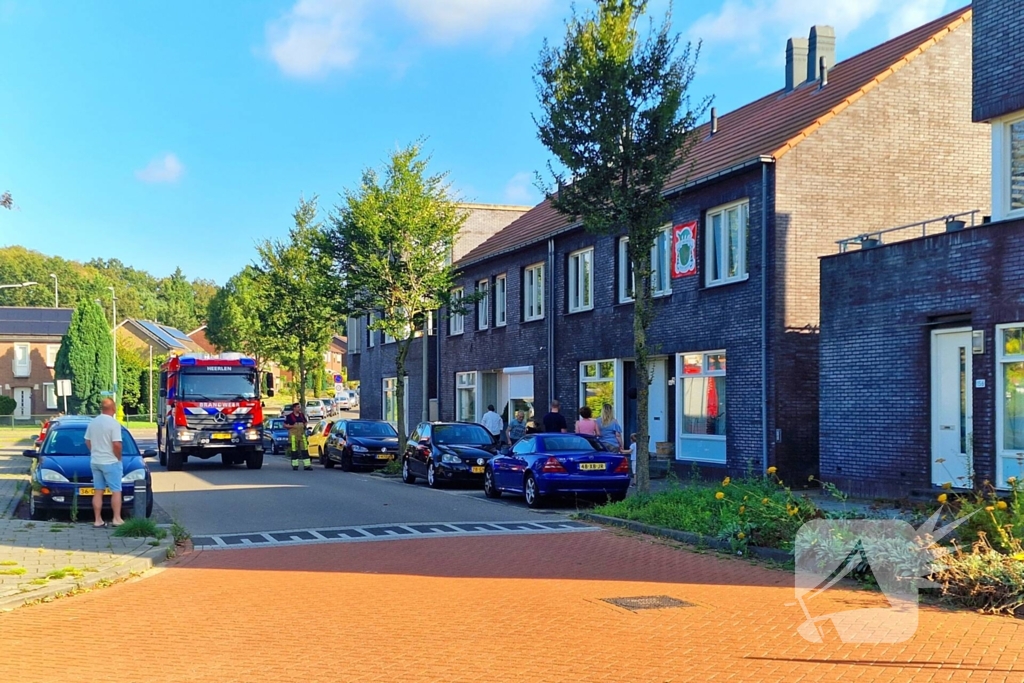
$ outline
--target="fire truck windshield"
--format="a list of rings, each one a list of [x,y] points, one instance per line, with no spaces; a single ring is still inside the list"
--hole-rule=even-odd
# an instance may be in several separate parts
[[[251,399],[256,398],[256,374],[251,372],[195,371],[183,372],[180,377],[179,398],[198,400],[228,400]]]

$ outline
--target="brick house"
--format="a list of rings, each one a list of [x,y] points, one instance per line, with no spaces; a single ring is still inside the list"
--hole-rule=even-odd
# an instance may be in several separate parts
[[[348,373],[346,365],[347,348],[348,348],[347,337],[340,335],[333,335],[328,349],[324,354],[324,361],[325,371],[328,376],[329,381],[333,382],[335,378],[339,377],[346,378]]]
[[[67,333],[73,313],[73,309],[24,307],[0,307],[0,394],[12,397],[17,403],[13,418],[26,421],[37,415],[52,415],[59,411],[59,402],[55,391],[54,366],[63,336]]]
[[[655,321],[648,339],[655,351],[650,420],[651,446],[668,441],[680,468],[696,464],[737,474],[775,464],[793,481],[818,471],[818,259],[850,232],[851,221],[894,225],[987,203],[989,192],[988,132],[970,120],[971,10],[964,8],[835,65],[835,34],[830,27],[813,27],[809,39],[792,39],[787,46],[786,87],[702,125],[689,165],[675,172],[667,186],[672,213],[655,248]],[[611,403],[627,432],[636,429],[635,372],[632,361],[631,281],[623,236],[592,237],[542,203],[459,260],[464,292],[486,288],[489,296],[466,316],[450,318],[440,328],[440,418],[477,420],[490,402],[507,414],[509,407],[529,407],[541,414],[554,396],[571,420],[582,403]]]
[[[347,322],[349,380],[358,382],[360,389],[360,415],[367,419],[396,419],[395,391],[397,380],[395,376],[395,345],[378,334],[367,329],[368,317],[352,317]],[[437,376],[438,368],[436,339],[431,328],[428,333],[426,374],[424,373],[422,331],[412,343],[407,360],[407,386],[405,412],[413,422],[430,415],[429,404],[437,401]],[[460,206],[468,215],[452,251],[451,260],[457,261],[492,236],[528,211],[530,207],[522,206],[465,203]]]
[[[206,335],[207,325],[203,325],[198,328],[186,334],[192,342],[203,351],[212,355],[218,353],[215,346],[210,342]]]
[[[870,495],[899,496],[926,492],[944,484],[967,489],[986,480],[1005,488],[1008,476],[1024,477],[1024,284],[1024,79],[1019,78],[1024,66],[1024,4],[1016,0],[977,0],[974,4],[973,120],[989,124],[977,149],[991,155],[991,221],[957,217],[923,226],[867,234],[867,248],[831,255],[821,260],[821,477],[851,491]],[[964,168],[960,205],[976,196],[973,173]],[[987,212],[989,202],[979,200],[975,206]],[[918,219],[942,214],[922,212]],[[966,120],[972,114],[956,110]]]

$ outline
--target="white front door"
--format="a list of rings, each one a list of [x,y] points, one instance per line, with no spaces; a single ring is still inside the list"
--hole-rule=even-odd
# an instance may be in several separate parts
[[[13,397],[17,404],[15,410],[14,415],[15,419],[30,419],[32,414],[32,388],[15,388],[13,391]]]
[[[937,330],[932,332],[931,403],[932,482],[936,486],[948,483],[957,488],[970,488],[973,483],[973,453],[972,346],[971,330]]]
[[[668,388],[667,359],[656,359],[650,363],[652,380],[649,390],[649,420],[650,452],[656,452],[656,443],[668,441],[668,413],[667,394]]]

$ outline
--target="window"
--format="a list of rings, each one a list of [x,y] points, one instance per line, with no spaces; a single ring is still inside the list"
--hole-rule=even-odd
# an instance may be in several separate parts
[[[593,263],[594,251],[592,247],[570,254],[568,268],[568,309],[570,313],[589,310],[593,310]]]
[[[477,304],[477,329],[484,330],[488,328],[489,324],[489,309],[490,305],[489,286],[489,280],[485,279],[477,282],[477,293],[479,297]]]
[[[56,410],[58,407],[57,397],[55,389],[55,383],[43,383],[46,404],[46,408],[50,410]]]
[[[375,344],[377,337],[377,331],[370,328],[376,320],[376,316],[374,313],[370,313],[368,317],[367,330],[368,328],[368,340],[367,344],[368,348],[373,348]]]
[[[672,256],[671,241],[671,226],[667,226],[658,231],[651,253],[651,293],[656,297],[671,295],[671,260]],[[634,301],[635,278],[632,261],[628,252],[629,237],[619,238],[618,300],[621,304]]]
[[[54,368],[56,360],[56,358],[60,348],[60,344],[48,344],[46,347],[46,368]]]
[[[495,310],[495,327],[501,327],[507,324],[507,277],[503,274],[495,277],[494,288]]]
[[[615,408],[615,361],[611,360],[584,362],[580,364],[580,405],[590,406],[595,418],[599,417],[604,404],[608,404]]]
[[[997,220],[1024,215],[1024,119],[1018,114],[1016,120],[1005,120],[994,123],[992,136],[993,148],[993,218]]]
[[[385,378],[382,382],[382,419],[394,425],[397,424],[397,378]]]
[[[707,241],[706,250],[706,284],[710,286],[730,283],[746,279],[747,275],[746,260],[746,247],[749,211],[749,203],[744,200],[708,212],[705,232]]]
[[[677,390],[682,393],[678,400],[680,455],[682,459],[726,462],[726,355],[724,351],[685,354],[679,355],[679,366],[680,378],[677,382]]]
[[[452,291],[451,296],[452,304],[450,307],[449,331],[450,335],[457,335],[464,333],[464,315],[461,311],[462,303],[464,296],[464,292],[463,288],[457,288]]]
[[[544,318],[544,263],[529,266],[523,270],[523,318],[526,322]]]
[[[456,374],[456,420],[464,422],[475,422],[477,413],[476,406],[476,372],[464,372]]]
[[[996,336],[997,354],[997,436],[997,451],[998,455],[996,468],[997,486],[1006,489],[1008,477],[1014,476],[1020,479],[1024,478],[1024,322],[997,326]]]
[[[28,377],[31,373],[30,345],[27,343],[16,343],[14,346],[13,369],[13,375],[16,377]]]
[[[358,354],[361,350],[363,338],[363,318],[359,317],[350,317],[347,321],[346,330],[349,344],[348,349],[348,353],[353,354]]]

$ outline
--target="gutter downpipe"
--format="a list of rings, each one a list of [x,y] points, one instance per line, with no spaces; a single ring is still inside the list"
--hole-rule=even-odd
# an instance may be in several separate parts
[[[432,324],[432,313],[428,311],[421,339],[422,343],[421,354],[422,365],[421,370],[422,376],[421,381],[422,397],[421,422],[428,422],[429,416],[429,341]]]
[[[767,363],[768,351],[767,289],[768,267],[767,259],[768,253],[768,212],[767,208],[768,192],[768,163],[774,163],[774,159],[765,158],[762,165],[761,210],[761,295],[760,299],[761,331],[761,413],[763,437],[762,442],[762,472],[767,473],[768,463],[769,440],[767,383],[768,377]]]
[[[548,310],[546,311],[547,331],[548,398],[548,405],[556,399],[555,390],[555,296],[554,279],[555,252],[554,239],[548,239],[548,260],[547,275],[545,285],[548,302]]]

